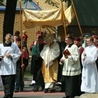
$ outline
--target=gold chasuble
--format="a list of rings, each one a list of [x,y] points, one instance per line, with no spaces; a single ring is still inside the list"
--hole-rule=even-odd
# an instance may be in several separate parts
[[[44,60],[42,66],[42,70],[44,81],[45,82],[56,82],[57,81],[58,67],[58,62],[56,58],[53,62],[53,63],[50,67],[46,67],[45,64]]]
[[[59,45],[55,42],[52,40],[52,41],[49,45],[49,41],[48,40],[48,44],[46,44],[40,54],[43,60],[42,69],[43,76],[45,84],[45,89],[53,88],[54,83],[57,81],[58,67],[58,62],[57,57],[59,56],[60,52]],[[52,38],[50,37],[49,37],[50,39]],[[51,43],[51,47],[50,45]]]

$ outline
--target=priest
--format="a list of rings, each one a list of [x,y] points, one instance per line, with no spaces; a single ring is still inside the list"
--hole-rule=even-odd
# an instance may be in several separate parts
[[[44,45],[43,49],[40,54],[43,60],[42,68],[42,72],[45,84],[45,91],[44,89],[45,93],[50,92],[54,90],[54,84],[55,84],[57,80],[58,70],[58,62],[57,58],[60,54],[60,52],[59,45],[55,42],[54,41],[54,36],[51,34],[47,34],[46,39],[45,37],[46,41],[45,39],[46,43],[46,45]]]
[[[12,39],[12,35],[10,34],[6,34],[5,38],[5,42],[1,44],[0,45],[0,73],[2,80],[4,88],[4,95],[5,93],[4,98],[13,98],[13,94],[15,82],[16,68],[16,63],[19,58],[21,54],[20,50],[19,49],[16,44],[15,44],[10,41],[12,41],[11,37]]]

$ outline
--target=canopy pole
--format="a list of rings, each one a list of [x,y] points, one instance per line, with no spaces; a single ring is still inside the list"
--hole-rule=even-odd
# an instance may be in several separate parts
[[[76,12],[75,6],[73,0],[71,0],[72,5],[74,13],[76,17],[76,18],[79,28],[82,38],[83,38],[83,34],[82,29],[80,25],[80,24],[77,13]]]
[[[21,0],[19,0],[20,12],[20,30],[21,42],[21,52],[22,50],[22,33],[23,29],[22,22],[22,9]],[[23,57],[21,57],[21,62],[23,65]]]
[[[65,38],[67,34],[66,31],[66,25],[65,20],[64,9],[62,0],[61,1],[61,8],[62,18],[64,30],[65,36]]]
[[[49,32],[51,35],[51,30],[50,32],[49,28],[46,28]]]
[[[22,47],[22,35],[23,29],[23,25],[22,12],[22,7],[21,0],[19,0],[20,12],[20,29],[21,41],[21,52],[23,52]],[[25,66],[23,62],[23,56],[21,56],[21,62],[22,74],[22,79],[24,79],[24,70]]]
[[[40,11],[39,6],[39,1],[37,1],[37,10]],[[41,26],[39,26],[39,29],[41,35]]]

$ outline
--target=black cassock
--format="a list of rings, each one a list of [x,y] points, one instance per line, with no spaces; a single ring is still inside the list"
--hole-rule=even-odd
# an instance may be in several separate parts
[[[80,96],[81,92],[80,90],[81,80],[81,75],[78,75],[74,76],[64,76],[65,86],[65,94],[66,96],[70,96],[70,98],[74,98],[74,96]]]

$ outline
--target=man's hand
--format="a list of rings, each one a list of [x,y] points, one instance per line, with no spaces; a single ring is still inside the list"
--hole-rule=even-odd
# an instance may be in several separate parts
[[[86,53],[83,53],[84,57],[86,57]]]
[[[63,65],[64,61],[64,59],[60,59],[60,60],[59,64],[62,65]]]
[[[83,60],[83,62],[86,58],[86,53],[83,53],[83,57],[84,55]]]
[[[24,63],[23,65],[22,63],[21,68],[24,69],[25,67]]]
[[[7,53],[6,56],[7,58],[11,58],[11,54],[9,53]]]

